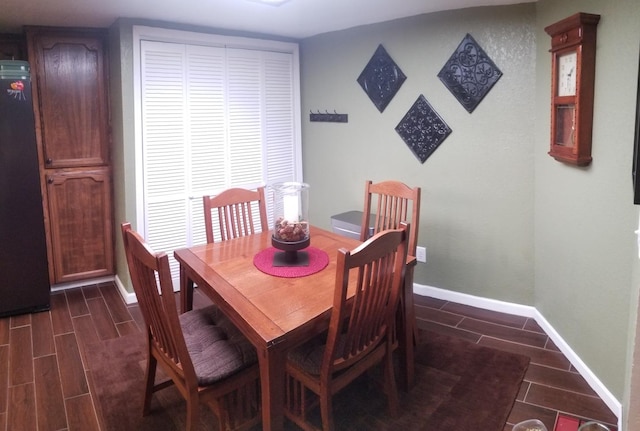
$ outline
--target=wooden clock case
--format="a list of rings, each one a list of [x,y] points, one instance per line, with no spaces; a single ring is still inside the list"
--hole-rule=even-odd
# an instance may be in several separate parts
[[[551,37],[552,70],[551,101],[551,139],[549,155],[559,161],[580,166],[585,166],[591,163],[592,132],[593,116],[597,25],[601,15],[578,13],[544,28]],[[575,61],[575,69],[570,73],[560,67],[568,57]],[[560,79],[576,79],[568,85]]]

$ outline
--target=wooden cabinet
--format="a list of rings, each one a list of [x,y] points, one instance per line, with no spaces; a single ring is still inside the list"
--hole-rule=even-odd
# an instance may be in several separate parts
[[[36,116],[36,132],[40,162],[48,245],[51,284],[110,275],[114,274],[113,237],[112,182],[110,166],[110,151],[107,56],[106,51],[106,30],[39,27],[26,27],[28,55],[31,64],[34,93],[34,109]]]
[[[113,273],[112,211],[111,194],[111,176],[108,168],[100,168],[93,170],[82,170],[63,172],[56,172],[46,175],[48,208],[50,220],[50,234],[55,258],[53,263],[56,282],[65,282],[109,275]]]

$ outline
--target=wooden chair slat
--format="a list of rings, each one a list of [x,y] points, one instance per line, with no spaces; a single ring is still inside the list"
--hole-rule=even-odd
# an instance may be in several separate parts
[[[415,256],[419,230],[420,218],[421,187],[411,187],[399,181],[385,181],[374,183],[369,180],[365,184],[365,192],[363,218],[361,226],[361,241],[366,240],[369,234],[370,218],[373,213],[373,224],[374,234],[384,230],[397,228],[401,222],[406,222],[411,225],[411,231],[409,237],[409,255]]]
[[[215,196],[203,196],[204,219],[207,243],[212,243],[216,240],[213,228],[213,210],[216,210],[220,235],[220,240],[223,241],[251,234],[269,230],[266,209],[265,191],[264,187],[259,187],[256,191],[240,188],[234,188],[228,189]],[[255,220],[254,213],[254,206],[258,210],[259,220]]]

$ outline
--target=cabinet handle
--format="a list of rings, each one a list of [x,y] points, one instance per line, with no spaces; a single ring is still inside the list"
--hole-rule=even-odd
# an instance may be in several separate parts
[[[53,178],[48,178],[47,181],[48,184],[53,184],[54,182]]]
[[[51,165],[53,161],[51,160],[53,159],[50,158],[46,159],[46,163],[47,165]]]

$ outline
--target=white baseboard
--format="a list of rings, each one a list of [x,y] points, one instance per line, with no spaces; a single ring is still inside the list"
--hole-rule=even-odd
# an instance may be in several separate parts
[[[128,291],[118,276],[116,274],[114,281],[115,284],[120,294],[127,305],[137,303],[137,298],[135,294],[136,293],[130,292]]]
[[[622,405],[570,347],[567,343],[535,307],[500,301],[447,290],[430,286],[414,284],[414,294],[431,297],[498,312],[502,312],[525,317],[533,318],[565,356],[584,378],[591,387],[615,415],[618,419],[618,429],[622,430]]]
[[[129,292],[124,285],[119,277],[116,275],[113,280],[117,287],[120,294],[127,305],[137,303],[137,298],[134,292]],[[174,288],[174,292],[179,292],[180,288],[179,280],[177,281],[174,280],[173,284]]]

